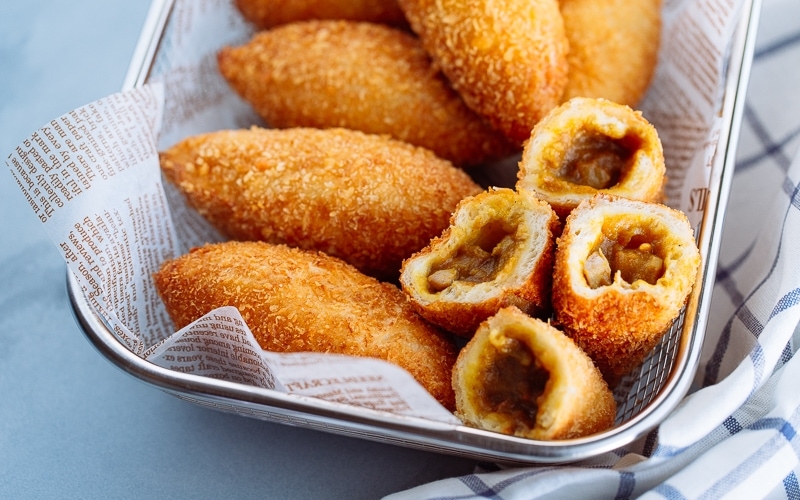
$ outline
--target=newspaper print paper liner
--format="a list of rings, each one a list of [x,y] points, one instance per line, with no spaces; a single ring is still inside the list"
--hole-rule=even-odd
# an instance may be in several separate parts
[[[718,54],[717,69],[722,83],[700,93],[671,95],[669,91],[697,84],[698,72],[683,73],[692,63],[685,58],[662,56],[654,85],[641,107],[653,124],[682,122],[686,128],[673,132],[666,125],[659,128],[671,171],[681,173],[667,184],[668,203],[685,211],[696,229],[703,258],[702,273],[684,313],[638,372],[626,378],[614,391],[620,405],[616,428],[595,436],[562,442],[544,443],[506,436],[412,415],[398,415],[259,387],[169,370],[144,360],[143,355],[158,349],[159,336],[144,342],[122,338],[98,301],[87,300],[87,287],[81,276],[68,272],[69,291],[76,318],[94,345],[116,365],[140,379],[187,400],[244,415],[435,451],[506,462],[566,462],[599,454],[635,441],[658,424],[688,391],[696,366],[710,299],[710,277],[716,265],[719,231],[727,197],[753,38],[758,1],[737,3],[718,26],[707,27]],[[158,81],[166,95],[158,146],[159,150],[188,135],[215,129],[245,127],[259,122],[247,105],[232,94],[215,70],[213,54],[221,45],[242,43],[251,33],[228,2],[209,0],[199,2],[156,0],[153,4],[125,85],[129,89]],[[715,2],[674,2],[664,2],[664,51],[686,51],[686,44],[700,40],[694,21],[719,7]],[[183,249],[218,237],[197,215],[181,206],[180,198],[166,190],[173,218],[188,218],[188,223],[176,225]],[[702,133],[687,135],[680,133],[693,128]],[[686,99],[680,107],[673,104],[675,98]]]

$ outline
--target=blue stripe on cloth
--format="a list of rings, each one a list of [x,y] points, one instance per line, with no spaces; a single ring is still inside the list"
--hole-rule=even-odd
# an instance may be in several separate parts
[[[643,448],[642,452],[644,456],[651,456],[652,453],[658,442],[658,428],[656,428],[647,435]]]
[[[718,265],[715,279],[716,281],[714,285],[730,283],[735,285],[732,278],[736,270],[740,268],[748,259],[754,249],[755,241],[749,245],[742,254],[735,259],[727,266]],[[744,297],[738,290],[725,288],[733,303],[741,303]]]
[[[753,391],[759,386],[764,375],[769,376],[769,373],[765,373],[765,362],[763,348],[761,344],[757,344],[751,351],[749,355],[754,368],[754,375],[755,381]],[[796,288],[779,299],[776,305],[773,309],[767,321],[768,322],[777,315],[786,310],[797,305],[800,301],[800,289]]]
[[[722,364],[722,362],[730,344],[732,332],[733,323],[737,316],[738,310],[727,322],[723,328],[712,355],[706,365],[704,373],[703,386],[707,386],[712,385],[718,381],[719,374]]]
[[[800,288],[796,288],[782,297],[781,297],[770,315],[770,319],[775,316],[784,311],[800,303]]]
[[[800,189],[800,186],[794,185],[788,177],[784,182],[782,186],[784,191],[790,198],[791,206],[797,209],[800,209],[800,197],[798,197],[798,193]]]
[[[770,430],[774,431],[773,436],[747,457],[744,461],[718,481],[699,498],[718,498],[730,491],[760,467],[773,458],[776,453],[788,443],[792,445],[797,456],[798,443],[796,441],[797,434],[791,422],[781,418],[770,417],[760,419],[746,428],[750,431],[759,431]],[[797,423],[800,414],[796,408],[790,419]]]
[[[751,389],[751,395],[757,391],[760,386],[765,374],[766,362],[765,361],[763,346],[759,343],[754,346],[748,356],[750,358],[753,368],[753,379],[754,377],[753,385]],[[769,373],[765,375],[768,377]]]
[[[787,156],[783,150],[782,144],[774,142],[767,131],[767,128],[759,118],[755,110],[752,106],[745,104],[744,111],[744,119],[753,131],[761,144],[761,154],[757,155],[758,161],[771,156],[784,172],[788,170],[793,160]],[[737,161],[735,170],[739,171],[745,164]]]
[[[762,152],[748,163],[746,161],[736,162],[735,171],[739,172],[744,169],[768,157],[772,158],[780,167],[782,171],[786,172],[791,164],[791,158],[785,154],[783,147],[790,139],[776,143],[770,136],[765,126],[752,106],[746,104],[744,110],[743,118],[754,132],[762,147]],[[790,135],[790,138],[794,136]]]
[[[766,275],[741,302],[735,313],[724,326],[714,351],[705,368],[703,385],[707,386],[717,382],[723,359],[731,339],[731,331],[735,317],[739,318],[748,326],[748,330],[758,337],[763,327],[753,317],[751,323],[747,322],[752,316],[746,304],[756,292],[763,286],[772,275],[780,258],[783,245],[782,239],[778,244],[774,257],[769,270]],[[784,182],[784,191],[790,196],[790,205],[784,214],[781,227],[785,228],[791,208],[800,209],[799,187],[791,183],[788,176]],[[778,309],[773,309],[770,318],[774,317],[777,313],[796,303],[797,297],[793,296],[798,292],[794,290],[778,301]],[[785,303],[781,304],[787,297],[791,298]],[[743,312],[744,308],[748,311]]]
[[[615,455],[619,458],[621,458],[629,453],[628,452],[625,448],[616,448],[618,449],[611,450],[610,454],[611,453]],[[610,465],[607,465],[603,466],[598,466],[598,468],[609,468],[612,466]]]
[[[776,54],[781,51],[796,45],[800,45],[800,33],[795,33],[768,46],[760,48],[754,52],[753,59],[758,60]]]
[[[712,484],[702,494],[691,497],[698,499],[712,499],[724,497],[738,486],[758,469],[771,460],[779,450],[789,443],[797,455],[800,442],[792,421],[796,424],[800,421],[800,409],[795,409],[791,416],[791,421],[782,418],[770,417],[760,419],[743,429],[739,425],[737,420],[733,417],[729,418],[724,425],[733,434],[743,431],[755,432],[762,431],[772,431],[772,435],[746,457],[741,462]],[[654,491],[669,499],[680,499],[685,497],[674,486],[670,485],[669,480],[657,486]],[[747,453],[748,450],[742,449],[741,454]],[[784,487],[786,487],[786,479],[784,479]]]
[[[745,263],[752,252],[756,242],[754,240],[737,259],[727,266],[718,266],[715,278],[715,288],[720,288],[725,291],[730,299],[732,304],[740,304],[744,302],[744,296],[738,288],[738,284],[735,279],[735,271],[744,263]]]
[[[800,485],[797,478],[796,474],[792,471],[783,481],[784,490],[788,499],[795,500],[800,499]]]
[[[753,157],[737,160],[735,170],[739,172],[747,169],[759,163],[766,158],[773,157],[784,171],[788,169],[791,160],[784,153],[785,146],[800,134],[800,128],[791,131],[784,139],[777,141],[770,139],[763,124],[755,110],[746,102],[743,118],[752,128],[763,147],[763,151]],[[753,57],[753,65],[759,64],[762,60],[781,53],[786,50],[794,48],[800,44],[800,33],[794,33],[769,45],[760,48],[755,51]]]
[[[636,484],[636,480],[635,475],[631,472],[620,472],[619,477],[619,484],[617,493],[614,500],[628,500],[632,497]]]
[[[475,494],[481,498],[494,499],[500,499],[498,492],[492,488],[479,477],[477,476],[471,475],[460,478],[464,484],[468,486]]]
[[[653,457],[666,458],[671,458],[676,456],[682,453],[686,450],[692,446],[685,446],[681,447],[659,444],[653,452],[651,456]]]
[[[775,158],[779,166],[785,171],[788,167],[785,163],[786,156],[783,151],[789,143],[796,139],[800,134],[800,127],[791,132],[782,139],[776,142],[769,141],[770,145],[757,154],[750,157],[737,160],[735,170],[738,173],[748,169],[758,164],[765,159],[771,157]],[[782,154],[778,155],[779,151]]]
[[[785,364],[793,357],[794,351],[791,340],[784,348],[781,355],[780,362],[780,366]]]
[[[787,440],[792,441],[797,435],[796,429],[788,422],[786,422],[781,429],[781,433],[785,436]]]
[[[685,500],[686,497],[682,494],[675,488],[665,483],[661,483],[653,491],[663,496],[668,500]]]
[[[552,466],[547,468],[525,470],[506,479],[497,483],[495,486],[490,486],[477,475],[473,474],[459,477],[458,479],[465,485],[472,490],[473,494],[465,494],[453,496],[439,497],[431,497],[426,500],[464,500],[480,498],[502,500],[502,491],[512,485],[536,475],[553,470]]]
[[[746,430],[750,431],[771,428],[780,431],[781,435],[788,441],[794,441],[797,436],[794,425],[782,419],[761,419],[744,428],[734,414],[726,418],[720,425],[732,436]],[[674,457],[698,444],[685,447],[679,447],[660,445],[653,454],[653,456],[666,457]],[[794,410],[792,420],[800,421],[800,408]],[[796,448],[800,456],[800,441],[799,439]],[[745,411],[746,414],[748,410],[739,409],[738,412]],[[708,435],[713,435],[716,433],[712,432]],[[785,423],[789,427],[784,427]]]
[[[743,325],[745,325],[747,329],[755,338],[759,337],[764,328],[764,324],[759,321],[750,309],[745,302],[736,313],[736,315]]]
[[[733,435],[741,431],[743,428],[739,422],[733,416],[729,416],[723,423],[722,425],[728,430],[731,435]]]
[[[770,429],[778,431],[787,441],[791,441],[797,435],[795,430],[791,423],[781,418],[770,417],[768,418],[759,419],[748,427],[748,429],[755,430],[763,430]]]

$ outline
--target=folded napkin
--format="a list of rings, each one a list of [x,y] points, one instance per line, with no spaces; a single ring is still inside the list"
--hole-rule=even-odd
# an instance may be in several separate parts
[[[667,498],[800,498],[800,355],[794,357],[800,337],[800,144],[800,3],[795,0],[763,0],[761,15],[730,200],[727,208],[718,267],[701,361],[691,393],[648,437],[632,445],[576,464],[505,469],[490,465],[467,476],[442,480],[391,495],[386,499],[462,499],[485,498],[508,500],[543,498],[590,499]]]

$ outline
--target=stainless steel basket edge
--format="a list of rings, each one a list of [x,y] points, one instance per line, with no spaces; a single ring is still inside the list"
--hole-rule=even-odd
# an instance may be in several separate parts
[[[129,90],[142,85],[146,83],[165,28],[170,15],[174,6],[175,0],[152,0],[147,15],[124,80],[122,86],[122,90]]]
[[[723,124],[709,186],[709,194],[698,240],[704,258],[700,278],[690,298],[673,368],[657,396],[638,414],[628,421],[608,431],[585,438],[555,442],[544,442],[512,437],[471,428],[381,413],[168,370],[149,363],[128,350],[89,306],[72,274],[67,271],[67,284],[69,299],[75,319],[92,345],[113,364],[132,376],[179,398],[218,410],[285,424],[436,452],[515,464],[573,462],[625,446],[647,434],[674,410],[689,390],[697,368],[709,310],[720,244],[722,225],[727,204],[760,10],[761,0],[749,0],[744,3],[740,22],[732,40],[721,117]],[[145,83],[163,31],[175,0],[153,0],[123,86],[129,89]]]

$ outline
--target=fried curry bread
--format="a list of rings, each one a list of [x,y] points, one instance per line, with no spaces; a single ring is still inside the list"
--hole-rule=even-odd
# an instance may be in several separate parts
[[[517,192],[507,188],[494,188],[464,200],[458,206],[451,219],[451,225],[440,237],[433,239],[427,247],[404,261],[400,281],[402,287],[422,316],[445,329],[464,337],[471,337],[481,322],[505,306],[514,305],[529,314],[542,313],[550,309],[550,290],[554,256],[555,236],[559,230],[559,219],[550,206],[527,192]]]
[[[263,349],[278,352],[294,352],[309,351],[379,358],[403,367],[446,408],[452,409],[454,401],[450,378],[456,354],[452,341],[417,315],[411,308],[397,287],[364,275],[348,264],[320,252],[308,251],[262,242],[242,242],[230,241],[196,248],[184,255],[164,263],[155,276],[156,288],[177,328],[181,328],[214,309],[223,306],[235,306]]]
[[[306,127],[324,128],[341,127],[374,134],[384,134],[427,149],[459,166],[477,166],[516,153],[519,149],[493,128],[479,115],[467,107],[425,52],[418,39],[408,32],[378,24],[348,21],[310,21],[285,25],[258,33],[245,44],[221,49],[218,54],[218,67],[229,84],[273,128]]]
[[[403,259],[422,248],[448,225],[450,214],[464,197],[480,192],[481,188],[464,172],[426,150],[386,137],[344,129],[321,129],[299,128],[278,130],[255,128],[221,131],[189,137],[160,154],[163,174],[209,222],[228,238],[239,240],[258,240],[323,251],[346,261],[369,275],[388,280],[396,280]]]
[[[468,344],[460,351],[453,373],[453,384],[456,397],[457,413],[467,424],[484,429],[537,440],[556,440],[582,437],[608,429],[615,423],[616,403],[610,390],[590,358],[568,337],[549,323],[530,317],[512,306],[502,309],[483,323]]]

